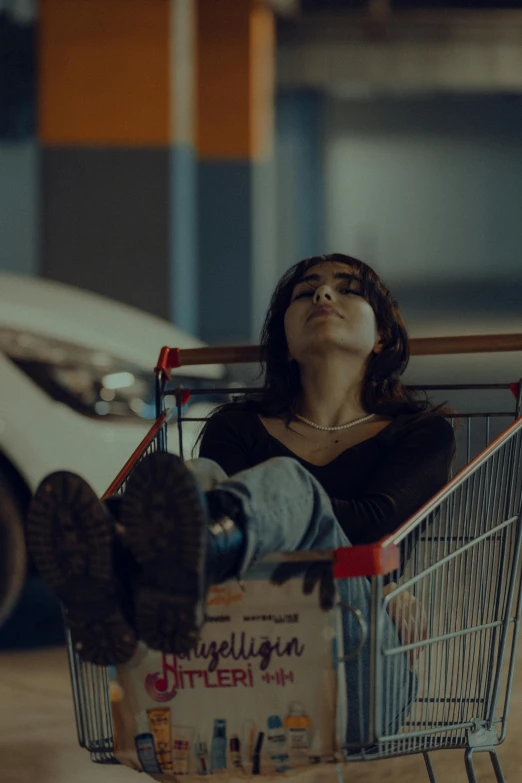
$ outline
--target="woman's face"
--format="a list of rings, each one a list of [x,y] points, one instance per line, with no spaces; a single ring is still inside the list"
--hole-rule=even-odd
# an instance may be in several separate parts
[[[308,269],[294,287],[290,303],[285,314],[285,330],[290,356],[300,364],[305,363],[308,357],[322,353],[331,348],[336,348],[366,359],[372,352],[377,353],[382,350],[374,312],[367,300],[361,296],[359,279],[348,265],[334,262],[324,262]]]

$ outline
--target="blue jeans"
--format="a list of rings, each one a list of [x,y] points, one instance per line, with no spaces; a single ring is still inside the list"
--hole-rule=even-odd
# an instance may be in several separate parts
[[[215,488],[226,490],[240,500],[246,522],[246,549],[241,569],[243,574],[269,554],[276,552],[331,550],[352,545],[334,515],[330,499],[320,484],[298,461],[291,458],[281,457],[272,459],[228,478],[219,465],[207,459],[190,460],[186,465],[194,472],[201,489],[205,492]],[[346,743],[363,744],[374,740],[369,734],[370,671],[370,633],[359,655],[345,663],[345,672],[348,710]],[[401,653],[385,659],[382,655],[381,700],[382,717],[379,727],[388,733],[397,731],[414,696],[417,678],[410,672],[407,656]],[[370,629],[370,582],[365,578],[353,578],[338,581],[337,586],[341,602],[358,609]],[[354,612],[343,611],[343,642],[345,656],[357,648],[361,640],[361,625]],[[394,623],[383,609],[380,622],[384,648],[399,647],[400,643]]]

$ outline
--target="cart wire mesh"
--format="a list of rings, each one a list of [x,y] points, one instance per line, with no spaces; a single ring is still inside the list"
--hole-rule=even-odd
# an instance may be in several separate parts
[[[360,700],[372,699],[367,709],[372,718],[364,744],[345,747],[351,758],[382,758],[443,748],[492,749],[505,739],[520,615],[520,572],[522,477],[522,419],[517,421],[443,490],[431,503],[385,542],[399,546],[401,567],[385,577],[372,577],[373,611],[370,638],[375,649],[372,669],[373,689],[361,689]],[[382,613],[393,611],[395,605],[395,617],[410,630],[410,639],[398,645],[383,632]],[[395,664],[409,653],[414,662],[412,672]],[[397,731],[395,718],[408,702],[407,716]]]

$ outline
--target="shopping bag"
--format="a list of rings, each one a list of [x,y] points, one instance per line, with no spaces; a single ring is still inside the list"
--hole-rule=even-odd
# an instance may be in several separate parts
[[[126,765],[145,772],[158,781],[219,776],[238,777],[291,775],[317,764],[334,760],[343,740],[338,735],[338,687],[337,668],[339,629],[338,609],[327,612],[320,610],[317,592],[304,596],[301,578],[293,578],[280,587],[271,583],[265,574],[254,574],[244,582],[232,581],[211,588],[207,601],[206,622],[196,648],[190,654],[177,656],[151,650],[141,643],[131,662],[110,670],[110,688],[116,758]]]

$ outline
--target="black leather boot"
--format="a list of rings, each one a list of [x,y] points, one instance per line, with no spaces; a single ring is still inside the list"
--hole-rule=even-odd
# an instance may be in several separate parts
[[[222,490],[213,490],[207,493],[207,499],[209,518],[206,565],[207,581],[209,586],[213,584],[218,584],[238,576],[246,548],[246,540],[244,519],[240,502],[231,494]]]
[[[121,501],[120,520],[122,540],[142,569],[135,582],[135,624],[139,636],[150,648],[176,654],[188,653],[196,644],[205,620],[206,599],[209,585],[232,577],[238,573],[245,546],[245,537],[240,526],[228,518],[227,509],[222,507],[213,492],[207,496],[200,490],[193,474],[179,457],[165,452],[150,454],[142,460],[130,477]]]
[[[69,472],[61,471],[52,474],[42,481],[36,492],[29,509],[27,524],[27,539],[28,547],[40,577],[55,591],[64,605],[66,624],[71,633],[74,648],[84,660],[101,666],[126,662],[132,657],[138,641],[131,625],[125,591],[114,570],[113,555],[115,520],[87,483],[81,477]]]

